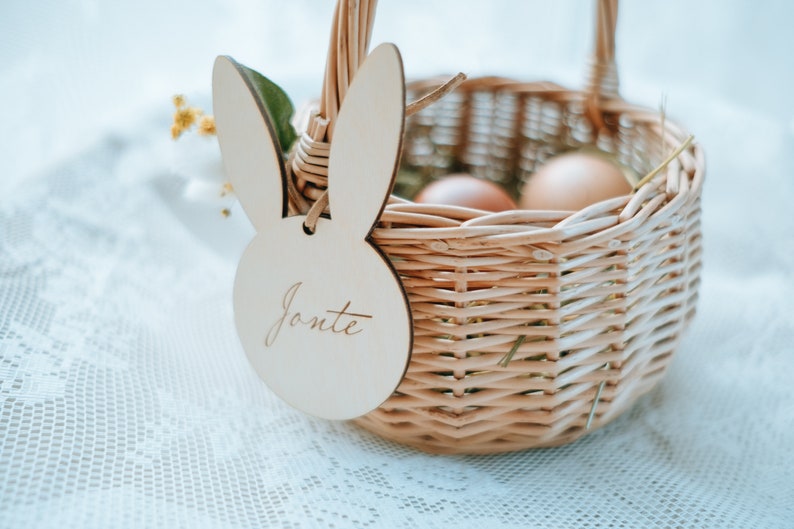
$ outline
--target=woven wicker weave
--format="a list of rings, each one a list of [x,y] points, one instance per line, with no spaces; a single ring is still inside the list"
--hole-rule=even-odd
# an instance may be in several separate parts
[[[701,264],[700,197],[705,168],[702,148],[693,143],[636,193],[595,204],[577,212],[521,211],[490,213],[455,207],[419,204],[393,197],[372,237],[398,269],[411,304],[415,337],[409,370],[395,394],[378,409],[355,422],[385,438],[436,453],[489,453],[568,443],[614,419],[661,379],[695,310]],[[654,111],[631,105],[618,97],[613,53],[617,0],[598,1],[596,43],[590,79],[584,91],[570,90],[551,83],[489,78],[467,80],[449,96],[407,119],[402,167],[429,178],[460,170],[501,183],[515,193],[537,166],[555,154],[589,145],[611,153],[641,175],[648,173],[685,140],[687,134]],[[327,151],[328,132],[345,87],[366,52],[375,2],[338,1],[321,113],[330,120],[316,119],[293,160],[292,209],[305,211],[324,189],[323,164],[315,155]],[[433,79],[411,83],[408,93],[415,98],[441,83]],[[344,68],[336,65],[346,50],[356,57]]]

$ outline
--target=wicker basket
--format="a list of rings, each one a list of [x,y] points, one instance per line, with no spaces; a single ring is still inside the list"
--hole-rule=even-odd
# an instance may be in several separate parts
[[[412,310],[415,338],[410,366],[398,390],[378,409],[356,420],[357,424],[385,438],[435,453],[492,453],[568,443],[614,419],[661,380],[696,306],[701,262],[700,198],[704,174],[703,151],[692,143],[639,191],[573,212],[537,211],[485,212],[447,206],[416,204],[393,196],[372,236],[400,273]],[[618,97],[614,53],[617,0],[598,1],[595,54],[586,90],[570,90],[549,82],[526,82],[494,77],[466,80],[454,93],[407,119],[402,167],[429,178],[459,170],[496,181],[515,192],[543,160],[564,151],[590,145],[611,153],[642,176],[658,165],[688,136],[678,126],[661,120],[658,112],[632,105]],[[314,119],[292,162],[291,208],[304,213],[322,193],[325,183],[319,153],[324,152],[344,90],[366,52],[375,2],[338,0],[319,118]],[[411,82],[407,91],[415,98],[439,85],[439,79]]]

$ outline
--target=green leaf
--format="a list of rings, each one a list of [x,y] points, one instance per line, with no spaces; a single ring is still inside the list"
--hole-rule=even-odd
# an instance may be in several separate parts
[[[297,134],[290,121],[294,113],[294,106],[286,93],[276,84],[258,72],[245,66],[241,65],[242,69],[246,73],[255,89],[260,100],[267,111],[274,127],[282,152],[287,153],[294,142],[297,138]]]

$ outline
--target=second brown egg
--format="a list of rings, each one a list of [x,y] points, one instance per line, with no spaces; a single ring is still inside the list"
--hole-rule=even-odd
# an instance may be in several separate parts
[[[597,202],[630,193],[632,188],[622,166],[605,155],[575,151],[552,158],[531,175],[523,188],[520,203],[521,209],[536,210],[550,210],[577,211]]]

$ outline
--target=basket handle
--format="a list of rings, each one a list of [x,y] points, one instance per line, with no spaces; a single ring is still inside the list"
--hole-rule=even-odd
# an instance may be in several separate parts
[[[327,138],[329,142],[333,135],[334,123],[348,89],[360,66],[364,61],[368,52],[377,4],[377,0],[337,0],[332,21],[332,28],[327,57],[319,110],[320,115],[328,121]]]
[[[291,210],[306,213],[316,200],[326,200],[323,194],[327,185],[327,157],[336,119],[347,91],[359,67],[364,61],[368,52],[378,0],[337,0],[334,12],[318,114],[311,118],[299,146],[294,152],[289,166],[291,174],[288,179],[288,189]],[[585,90],[585,112],[597,129],[606,126],[601,105],[604,100],[618,97],[618,79],[615,61],[615,33],[617,20],[618,0],[596,0],[596,27],[594,47]],[[321,207],[313,209],[316,217],[322,211]]]
[[[365,58],[368,51],[377,4],[377,0],[338,0],[335,7],[320,104],[320,114],[329,121],[328,138],[332,137],[333,123],[349,86],[359,67]],[[618,97],[619,82],[615,59],[615,37],[618,13],[618,0],[596,0],[596,14],[595,37],[586,85],[586,92],[593,103],[598,103],[601,98],[613,98]]]
[[[618,98],[619,81],[615,59],[615,39],[618,11],[618,0],[596,0],[596,18],[595,39],[585,88],[586,100],[586,111],[592,122],[599,128],[605,126],[601,104],[604,99]]]
[[[367,56],[376,8],[377,0],[338,0],[335,7],[318,112],[309,117],[306,130],[292,152],[288,168],[287,188],[289,199],[289,209],[291,213],[308,213],[312,224],[327,207],[327,182],[328,160],[335,122],[348,89],[360,66]]]
[[[324,139],[330,143],[333,134],[334,123],[348,88],[359,67],[363,62],[368,52],[377,4],[377,0],[338,0],[335,7],[319,110],[319,115],[328,123]],[[619,81],[615,59],[615,40],[618,12],[618,0],[596,0],[595,37],[585,89],[587,96],[587,114],[598,127],[604,126],[601,104],[602,99],[618,98]]]

